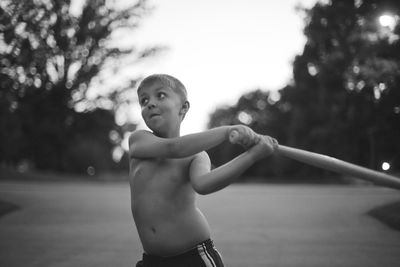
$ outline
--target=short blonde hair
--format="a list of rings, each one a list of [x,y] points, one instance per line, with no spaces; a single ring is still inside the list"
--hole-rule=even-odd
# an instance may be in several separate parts
[[[177,94],[181,96],[182,102],[188,101],[187,100],[187,91],[183,83],[176,78],[170,75],[166,74],[153,74],[149,76],[148,76],[141,81],[138,87],[137,91],[138,91],[146,87],[150,86],[156,82],[160,82],[161,83],[165,86],[167,86],[174,90]]]

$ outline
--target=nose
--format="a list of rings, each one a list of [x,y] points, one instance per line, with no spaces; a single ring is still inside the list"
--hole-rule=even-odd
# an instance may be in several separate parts
[[[150,109],[154,108],[156,105],[154,101],[155,100],[150,99],[147,105],[147,108]]]

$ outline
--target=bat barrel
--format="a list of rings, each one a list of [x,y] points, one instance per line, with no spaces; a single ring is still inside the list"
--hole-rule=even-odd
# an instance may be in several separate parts
[[[400,178],[366,168],[350,163],[331,157],[324,155],[290,147],[279,145],[278,153],[290,158],[304,163],[335,172],[370,181],[376,184],[383,186],[394,188],[400,190]]]

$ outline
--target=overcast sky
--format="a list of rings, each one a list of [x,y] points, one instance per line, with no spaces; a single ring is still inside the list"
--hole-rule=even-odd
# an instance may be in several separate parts
[[[302,30],[304,25],[302,15],[294,10],[297,4],[307,7],[312,7],[317,0],[190,0],[149,1],[155,8],[151,15],[145,18],[135,34],[131,38],[135,38],[135,44],[144,47],[150,45],[160,45],[170,48],[153,59],[146,60],[125,72],[130,74],[147,75],[154,73],[165,73],[175,76],[183,82],[188,90],[191,108],[182,125],[182,134],[186,134],[204,130],[210,114],[219,106],[234,104],[242,94],[258,88],[265,90],[277,90],[286,85],[292,77],[292,62],[295,55],[301,53],[305,42]],[[140,122],[140,128],[145,127],[140,117],[140,107],[135,107],[130,112],[129,117]]]

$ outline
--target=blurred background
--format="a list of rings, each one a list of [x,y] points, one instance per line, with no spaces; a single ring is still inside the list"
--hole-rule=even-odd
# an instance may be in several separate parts
[[[321,153],[373,169],[397,174],[400,169],[400,2],[394,0],[268,1],[136,1],[37,1],[3,0],[0,4],[0,171],[20,173],[47,172],[99,177],[112,174],[126,176],[128,172],[127,138],[133,130],[144,127],[137,102],[135,87],[144,76],[153,73],[169,73],[182,81],[188,89],[191,109],[183,124],[183,134],[200,131],[217,126],[242,123],[249,126],[258,132],[276,137],[282,144]],[[327,181],[338,175],[274,156],[248,170],[244,180],[313,181]],[[241,152],[240,148],[225,143],[209,151],[214,166],[222,164]]]

